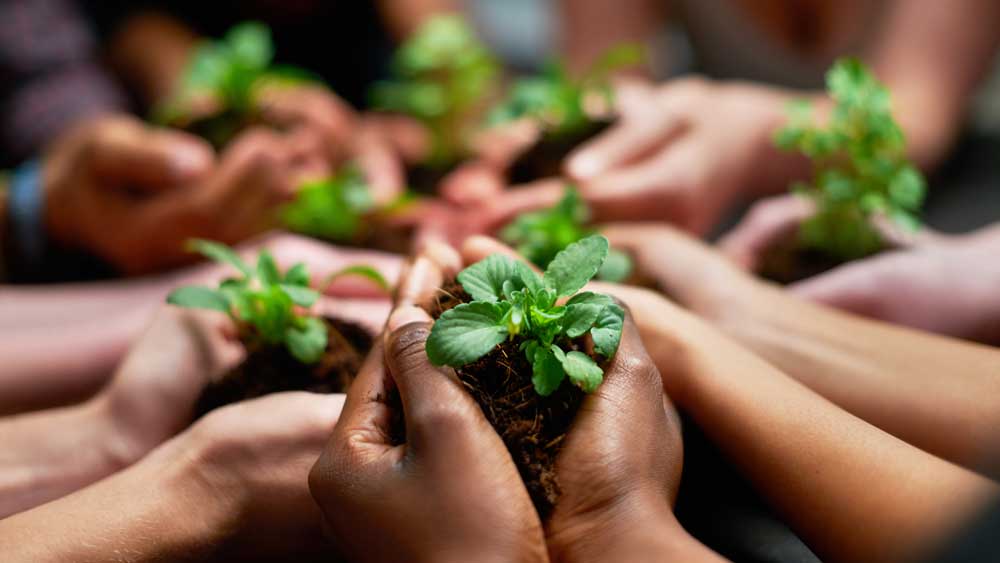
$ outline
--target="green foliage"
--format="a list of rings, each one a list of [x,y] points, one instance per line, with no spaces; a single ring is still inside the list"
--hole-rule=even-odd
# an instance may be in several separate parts
[[[326,348],[328,337],[327,328],[322,320],[300,312],[298,308],[310,308],[319,298],[319,293],[309,287],[309,277],[304,265],[298,263],[282,275],[268,251],[262,251],[255,266],[246,263],[229,248],[215,242],[196,240],[191,243],[192,249],[212,259],[234,267],[242,275],[222,281],[217,289],[197,286],[182,287],[175,290],[168,296],[167,302],[178,306],[216,310],[228,313],[235,321],[254,327],[253,336],[268,345],[284,345],[295,358],[306,364],[318,362]]]
[[[483,99],[495,89],[499,70],[498,64],[491,53],[476,37],[474,32],[462,18],[457,16],[437,16],[430,19],[397,50],[392,63],[394,80],[377,83],[371,91],[371,101],[374,108],[409,115],[423,122],[431,132],[433,144],[429,163],[442,167],[452,163],[462,156],[463,128],[482,103]]]
[[[363,225],[362,218],[373,210],[374,202],[368,185],[360,171],[355,166],[348,166],[332,177],[303,184],[298,192],[295,200],[283,209],[282,215],[285,225],[293,231],[326,240],[338,242],[350,241],[355,239]]]
[[[363,265],[353,265],[344,268],[328,276],[323,285],[327,286],[336,279],[353,276],[364,278],[371,282],[384,292],[389,293],[392,288],[390,284],[380,272],[371,266]]]
[[[589,208],[581,199],[577,190],[570,185],[562,198],[554,207],[545,210],[523,213],[501,230],[500,237],[531,262],[542,268],[547,268],[557,254],[572,243],[594,234],[593,230],[586,226],[590,216]],[[598,278],[605,281],[619,282],[624,280],[631,274],[632,268],[631,260],[627,254],[612,249],[598,273]]]
[[[473,299],[443,313],[435,323],[426,344],[428,356],[434,365],[464,366],[481,358],[507,339],[521,338],[520,348],[532,365],[532,381],[537,393],[545,397],[555,391],[566,378],[586,392],[593,392],[603,380],[603,370],[585,353],[564,349],[568,341],[590,332],[598,354],[606,358],[613,356],[620,341],[624,312],[609,296],[590,292],[577,293],[596,273],[608,254],[608,242],[603,236],[594,235],[572,243],[555,257],[541,278],[523,263],[499,254],[492,255],[460,272],[457,279]],[[571,297],[564,305],[556,305],[557,299]]]
[[[624,44],[610,49],[579,79],[572,78],[563,64],[559,62],[549,63],[541,75],[520,79],[513,84],[506,99],[491,111],[488,121],[492,124],[499,124],[526,117],[537,119],[542,124],[548,135],[565,136],[576,134],[587,129],[592,122],[585,109],[586,98],[595,92],[604,96],[607,103],[611,103],[610,75],[616,70],[638,64],[643,60],[643,51],[638,45]]]
[[[906,159],[904,135],[892,116],[889,92],[859,60],[849,58],[839,60],[827,74],[827,88],[836,105],[826,127],[815,125],[812,109],[807,102],[797,102],[790,109],[790,123],[776,134],[775,142],[781,149],[798,151],[812,159],[815,174],[811,183],[798,183],[792,188],[815,201],[817,213],[801,227],[800,236],[804,245],[844,259],[862,258],[883,248],[884,242],[871,220],[874,215],[883,215],[906,229],[916,229],[921,225],[917,216],[922,205],[926,189],[922,174]]]
[[[255,113],[255,91],[265,83],[273,85],[296,84],[314,79],[307,71],[291,67],[271,67],[274,50],[269,28],[260,22],[244,22],[233,26],[221,40],[203,41],[196,49],[187,66],[178,89],[169,100],[154,111],[154,120],[160,123],[174,125],[184,125],[192,119],[191,114],[195,105],[206,96],[215,100],[219,105],[217,112],[230,114],[244,119]]]

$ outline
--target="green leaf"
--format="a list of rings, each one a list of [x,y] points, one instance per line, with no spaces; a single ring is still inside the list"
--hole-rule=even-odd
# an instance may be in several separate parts
[[[377,287],[386,292],[391,291],[391,285],[379,271],[373,267],[365,265],[353,265],[344,268],[328,276],[324,284],[325,286],[337,279],[352,276],[357,276],[365,278],[374,283]]]
[[[253,277],[254,273],[252,268],[248,265],[229,247],[223,244],[211,241],[200,239],[193,239],[187,242],[187,247],[191,250],[200,254],[219,263],[231,265],[247,277]]]
[[[603,281],[618,283],[625,281],[632,274],[633,265],[631,257],[626,253],[614,248],[610,249],[607,257],[597,273],[597,278]]]
[[[310,277],[304,263],[297,263],[287,271],[284,277],[284,284],[304,287],[308,287],[310,282]]]
[[[576,338],[582,335],[592,328],[600,313],[604,310],[606,306],[602,304],[590,303],[581,303],[566,306],[564,315],[562,320],[563,326],[563,332],[570,338]]]
[[[167,298],[167,303],[182,307],[214,310],[228,313],[230,310],[230,305],[228,300],[224,294],[220,291],[198,286],[188,286],[176,289],[169,294]]]
[[[458,305],[454,308],[444,312],[434,324],[426,345],[426,351],[431,362],[436,365],[446,365],[454,367],[461,367],[477,360],[491,351],[508,337],[507,328],[502,322],[506,309],[496,304],[480,301]]]
[[[260,22],[244,22],[233,27],[227,32],[226,39],[234,57],[243,65],[257,69],[264,69],[269,65],[273,56],[273,47],[269,28]]]
[[[311,288],[295,285],[279,284],[280,289],[289,297],[294,304],[303,307],[310,307],[319,299],[319,293]]]
[[[257,265],[257,274],[261,283],[265,285],[274,285],[281,282],[281,275],[272,256],[268,251],[264,250],[259,255]]]
[[[315,317],[303,317],[301,321],[301,327],[289,327],[285,335],[285,341],[288,349],[292,356],[304,363],[311,364],[319,361],[326,349],[328,341],[328,332],[324,321]]]
[[[559,296],[570,296],[579,290],[595,275],[607,256],[609,248],[607,239],[600,235],[592,235],[568,246],[554,258],[546,270],[543,279],[545,285],[554,289]]]
[[[547,396],[557,390],[565,377],[565,372],[561,363],[556,357],[551,349],[535,345],[531,351],[533,355],[530,359],[532,363],[532,382],[537,393],[541,396]]]
[[[599,315],[591,332],[595,350],[599,354],[607,358],[611,358],[617,350],[620,341],[624,318],[624,310],[616,304],[610,304]]]
[[[518,281],[517,288],[523,287],[523,271],[516,260],[500,254],[494,254],[466,268],[457,275],[457,280],[475,301],[496,302],[504,297],[503,292],[504,282],[508,281],[512,282]]]
[[[554,354],[560,361],[563,369],[571,382],[580,387],[583,391],[590,393],[596,390],[603,380],[603,370],[590,357],[583,353],[578,351],[571,351],[565,354],[560,357],[561,350],[557,346],[553,345],[553,352],[559,350],[559,353]]]

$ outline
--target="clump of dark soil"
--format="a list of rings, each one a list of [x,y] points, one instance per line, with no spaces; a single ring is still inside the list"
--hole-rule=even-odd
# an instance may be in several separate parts
[[[474,363],[455,370],[460,382],[479,405],[487,419],[501,437],[518,469],[539,515],[546,519],[560,496],[560,490],[555,470],[555,463],[567,432],[585,396],[582,390],[565,382],[551,395],[544,397],[537,394],[531,381],[532,367],[519,347],[522,341],[516,338],[504,342],[490,353]],[[471,299],[458,282],[453,280],[445,284],[426,309],[436,319],[445,311]],[[584,350],[582,339],[559,343],[566,350]]]
[[[819,250],[803,248],[794,237],[769,247],[762,258],[758,271],[761,276],[769,280],[782,285],[788,285],[826,272],[839,266],[845,262]]]
[[[440,166],[434,166],[427,164],[412,164],[407,166],[406,171],[407,187],[418,194],[427,195],[435,195],[438,191],[438,187],[442,180],[456,168],[456,165]]]
[[[575,148],[606,130],[613,122],[609,120],[600,120],[593,122],[586,128],[574,133],[558,135],[554,134],[542,136],[535,144],[520,155],[509,168],[508,175],[509,182],[515,185],[522,184],[545,178],[562,176],[562,167],[565,159]]]
[[[359,370],[373,342],[372,336],[363,328],[357,325],[336,319],[324,318],[328,328],[329,340],[326,352],[317,364],[307,365],[294,358],[283,345],[264,345],[259,343],[247,327],[241,338],[247,346],[247,358],[222,378],[205,389],[196,406],[196,415],[200,416],[216,408],[232,403],[282,391],[305,391],[328,394],[345,392]]]

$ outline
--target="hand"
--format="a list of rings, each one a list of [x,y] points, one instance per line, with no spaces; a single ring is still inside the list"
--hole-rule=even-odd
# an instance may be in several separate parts
[[[310,468],[320,454],[340,414],[344,399],[344,395],[322,395],[300,392],[287,392],[230,405],[211,412],[155,454],[180,456],[183,480],[194,480],[202,489],[202,495],[186,500],[192,504],[191,514],[221,514],[211,531],[222,537],[214,537],[209,546],[218,547],[232,560],[271,560],[278,557],[293,559],[308,554],[328,554],[333,550],[322,537],[321,516],[310,496],[307,481]]]
[[[566,161],[568,175],[577,182],[584,197],[592,207],[598,220],[668,220],[691,232],[704,233],[735,203],[744,196],[781,186],[790,169],[802,168],[796,158],[780,153],[773,147],[771,135],[785,120],[785,107],[791,96],[778,90],[736,83],[718,83],[696,78],[668,82],[657,87],[632,83],[619,89],[616,96],[621,119],[610,130],[577,150]]]
[[[48,154],[43,167],[43,182],[47,193],[46,226],[52,238],[63,245],[83,248],[97,254],[128,274],[144,273],[192,259],[182,243],[191,236],[233,243],[265,230],[273,223],[275,205],[292,197],[297,152],[277,134],[263,130],[250,130],[233,143],[215,164],[210,148],[203,141],[179,132],[153,129],[131,118],[113,117],[90,122],[66,135]]]
[[[325,156],[331,161],[336,161],[346,153],[345,149],[358,124],[358,115],[348,104],[327,88],[319,85],[309,84],[289,85],[280,84],[266,86],[259,91],[255,99],[266,123],[285,129],[306,128],[318,133],[327,152]]]
[[[541,525],[519,475],[501,440],[450,370],[431,366],[424,348],[431,320],[422,310],[411,305],[441,279],[442,269],[429,255],[422,255],[412,264],[400,290],[401,305],[389,319],[384,350],[380,346],[370,356],[349,393],[342,420],[310,476],[310,486],[338,546],[356,561],[546,561]],[[399,394],[406,433],[402,444],[395,444],[392,434],[394,406],[387,400],[394,388]]]

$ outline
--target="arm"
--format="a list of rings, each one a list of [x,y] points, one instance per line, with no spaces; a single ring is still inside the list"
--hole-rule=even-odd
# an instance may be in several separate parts
[[[174,90],[198,41],[197,35],[184,24],[167,14],[153,11],[145,11],[129,17],[112,38],[109,47],[112,62],[122,75],[137,89],[146,107],[151,107],[167,98]]]
[[[976,87],[989,70],[1000,36],[996,31],[996,22],[1000,20],[1000,4],[989,0],[962,0],[944,3],[933,0],[897,0],[890,3],[888,20],[880,41],[869,55],[880,76],[893,92],[894,112],[907,135],[911,155],[922,168],[931,168],[944,158],[960,128],[968,102]]]
[[[458,12],[461,8],[455,0],[378,0],[377,6],[387,27],[395,40],[401,41],[408,37],[425,19],[436,14],[447,12]]]
[[[581,72],[594,63],[603,52],[619,43],[634,43],[648,46],[664,25],[666,13],[665,3],[652,0],[631,0],[616,3],[610,10],[608,3],[600,0],[559,0],[558,8],[562,25],[560,30],[561,50],[573,71]],[[665,55],[650,49],[650,55],[659,59]],[[663,61],[657,60],[657,67],[664,67]]]
[[[952,535],[998,492],[996,484],[911,446],[835,406],[695,318],[663,302],[659,307],[643,307],[649,317],[644,337],[661,372],[672,398],[685,410],[741,470],[770,503],[781,512],[816,552],[834,561],[913,561]]]

